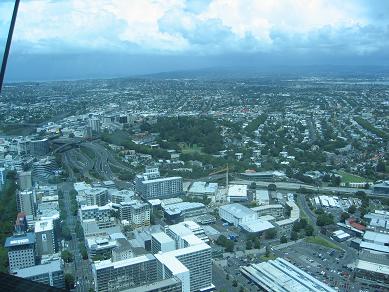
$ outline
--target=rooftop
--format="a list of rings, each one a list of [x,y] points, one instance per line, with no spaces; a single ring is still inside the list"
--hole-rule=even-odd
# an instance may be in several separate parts
[[[212,194],[216,192],[218,189],[218,184],[216,183],[211,183],[203,182],[199,181],[201,182],[194,182],[191,187],[190,186],[189,192],[194,193],[208,194]]]
[[[335,290],[293,265],[281,258],[277,258],[276,260],[271,260],[257,264],[253,264],[245,267],[241,267],[241,272],[256,283],[258,285],[265,288],[268,291],[284,292],[288,291],[293,292],[297,291],[306,292],[310,291],[315,292],[320,291],[335,292]]]
[[[16,271],[16,276],[20,277],[25,278],[33,276],[62,270],[61,264],[61,260],[56,260],[45,264],[37,265],[17,270]]]
[[[98,270],[108,268],[112,268],[116,269],[131,265],[132,265],[153,260],[156,258],[151,254],[147,254],[128,259],[125,259],[120,261],[112,262],[110,259],[101,261],[96,261],[91,265],[95,266],[96,270]]]
[[[44,220],[40,221],[36,221],[35,224],[35,230],[34,228],[35,233],[49,231],[49,230],[53,230],[53,220]]]
[[[234,204],[230,204],[222,206],[219,209],[223,210],[229,213],[232,213],[234,217],[238,218],[242,218],[249,215],[249,216],[252,215],[253,211],[253,210],[246,207],[242,205],[237,203],[232,203]]]
[[[173,239],[169,237],[166,233],[163,232],[160,232],[152,234],[152,237],[156,239],[156,240],[162,244],[165,243],[169,243],[175,240],[173,240]]]
[[[159,182],[169,181],[176,180],[182,180],[182,177],[169,177],[165,178],[159,178],[155,179],[147,180],[142,181],[142,184],[149,184]]]
[[[246,231],[252,233],[256,233],[261,232],[274,227],[270,222],[259,219],[251,221],[250,221],[243,224],[241,222],[240,226]]]
[[[20,246],[30,244],[34,244],[36,240],[35,238],[35,234],[31,232],[29,232],[22,235],[7,237],[5,243],[5,247],[7,248],[16,246]]]
[[[369,261],[358,260],[357,263],[356,267],[357,269],[366,270],[372,272],[380,273],[382,274],[389,275],[389,265],[385,265],[376,263],[368,262]]]

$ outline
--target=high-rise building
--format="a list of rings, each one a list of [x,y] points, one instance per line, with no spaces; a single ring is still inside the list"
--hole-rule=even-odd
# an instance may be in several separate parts
[[[35,230],[34,228],[36,239],[36,252],[37,256],[48,255],[53,254],[56,252],[57,248],[56,238],[55,236],[53,220],[42,220],[40,221],[36,221],[35,224]]]
[[[183,186],[182,177],[173,177],[153,179],[150,180],[143,176],[137,176],[136,181],[136,190],[143,198],[147,199],[168,197],[172,197],[180,195],[183,193]]]
[[[91,128],[92,132],[96,133],[100,133],[100,120],[98,118],[94,117],[93,117],[88,120],[88,126]]]
[[[106,188],[96,187],[98,188],[93,188],[85,190],[85,196],[87,205],[90,206],[94,205],[101,206],[105,206],[108,202],[108,191]]]
[[[100,207],[96,205],[91,205],[93,206],[81,206],[81,207],[79,211],[80,220],[83,221],[87,220],[94,219],[100,228],[106,228],[114,226],[115,223],[112,218],[111,209],[109,205],[102,206]]]
[[[6,175],[5,172],[5,168],[0,168],[0,191],[5,184]]]
[[[121,202],[119,205],[119,212],[120,220],[127,220],[134,228],[144,226],[146,226],[150,225],[150,208],[149,204],[136,200],[133,200],[129,202]]]
[[[32,175],[31,171],[24,171],[19,173],[19,188],[22,190],[30,190],[32,187]]]
[[[7,238],[5,242],[5,247],[8,251],[8,255],[9,265],[10,272],[14,272],[15,270],[29,267],[34,266],[36,261],[35,250],[35,234],[28,232],[29,233],[16,234],[13,236]]]
[[[95,286],[95,291],[103,292],[110,291],[119,291],[137,287],[157,281],[157,277],[156,260],[154,256],[150,254],[146,254],[141,256],[114,262],[110,260],[99,261],[92,263],[92,270]]]
[[[60,260],[57,260],[44,264],[34,266],[20,269],[16,270],[15,273],[16,276],[27,279],[32,281],[42,283],[54,287],[64,289],[65,287],[64,275],[63,266]]]
[[[165,233],[163,232],[160,232],[152,234],[151,245],[151,250],[153,254],[156,254],[160,252],[166,252],[171,251],[176,249],[176,244],[174,240]]]
[[[29,151],[31,155],[37,156],[41,156],[45,155],[50,152],[49,146],[49,142],[47,138],[43,138],[45,139],[37,140],[33,140],[29,141],[28,146]]]
[[[17,191],[16,195],[18,212],[23,212],[27,215],[35,216],[36,207],[36,203],[35,194],[31,191],[26,191]]]
[[[212,281],[212,266],[211,247],[202,242],[201,243],[187,246],[189,247],[174,250],[169,252],[157,254],[155,256],[160,264],[158,266],[158,273],[160,273],[163,279],[175,276],[181,280],[183,291],[205,291],[214,288]]]

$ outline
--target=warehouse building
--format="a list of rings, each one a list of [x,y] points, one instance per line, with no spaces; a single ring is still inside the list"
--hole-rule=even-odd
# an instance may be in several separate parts
[[[249,266],[244,266],[239,269],[243,275],[251,280],[259,287],[265,291],[282,291],[286,292],[305,291],[310,291],[314,292],[318,291],[327,292],[335,292],[335,290],[285,260],[281,258],[277,258],[276,260],[271,260],[257,264],[253,264]]]

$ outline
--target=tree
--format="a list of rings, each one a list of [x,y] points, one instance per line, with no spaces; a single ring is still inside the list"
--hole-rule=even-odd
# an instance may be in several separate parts
[[[67,225],[63,224],[61,230],[61,234],[63,238],[64,239],[68,241],[70,241],[72,237],[71,234],[70,230]]]
[[[268,245],[266,245],[265,256],[268,257],[270,256],[271,252],[270,246]]]
[[[345,212],[342,212],[341,217],[340,218],[342,222],[346,222],[344,221],[346,220],[350,217],[349,213]]]
[[[291,240],[294,241],[298,240],[298,233],[294,231],[292,231],[291,234]]]
[[[68,273],[64,275],[65,285],[66,290],[70,290],[74,288],[75,280],[73,275]]]
[[[69,263],[73,261],[73,255],[70,251],[66,250],[63,250],[61,253],[61,257],[64,261],[65,263]]]
[[[272,228],[265,231],[265,238],[268,239],[273,239],[275,238],[277,234],[277,230],[274,228]]]
[[[247,240],[246,243],[246,249],[248,250],[252,249],[252,241],[251,240]]]
[[[377,163],[376,170],[378,172],[380,172],[385,173],[386,169],[386,168],[385,164],[383,160],[381,160]]]
[[[256,249],[260,249],[260,240],[257,238],[255,238],[254,241],[254,248]]]
[[[355,205],[351,205],[348,209],[348,212],[352,214],[354,214],[356,211],[356,206]]]
[[[288,242],[286,241],[288,241],[286,236],[284,234],[280,239],[280,242],[283,244]]]
[[[326,213],[322,214],[320,214],[317,218],[317,225],[320,226],[330,225],[334,223],[334,219],[332,214]]]
[[[272,183],[273,184],[269,184],[268,187],[268,191],[276,192],[275,191],[277,190],[277,186],[276,185]]]
[[[301,218],[299,221],[300,229],[303,229],[307,226],[308,222],[306,218]]]
[[[230,278],[229,274],[226,275],[226,280],[229,280]]]
[[[308,224],[305,228],[305,232],[306,236],[312,236],[314,232],[314,229],[312,225]]]
[[[235,278],[232,282],[233,287],[237,287],[238,285],[238,283],[236,279]]]

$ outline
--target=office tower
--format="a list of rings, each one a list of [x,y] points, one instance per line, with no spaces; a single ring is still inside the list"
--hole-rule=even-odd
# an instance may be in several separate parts
[[[10,272],[13,272],[18,269],[30,267],[35,265],[35,234],[29,232],[27,233],[17,234],[11,237],[7,237],[5,243],[5,247],[8,251],[8,255],[9,265]]]
[[[94,205],[101,206],[105,206],[108,202],[108,191],[106,188],[102,188],[98,187],[99,188],[94,188],[85,190],[85,196],[87,205],[90,206]]]
[[[60,260],[57,260],[44,264],[34,266],[20,269],[16,270],[15,273],[16,276],[27,279],[32,281],[42,283],[54,287],[64,289],[65,287],[64,275],[63,266]]]
[[[6,177],[5,170],[5,168],[0,168],[0,191],[2,188],[3,185],[4,187]]]
[[[37,140],[33,140],[29,141],[28,146],[29,153],[34,156],[41,156],[46,155],[50,151],[49,147],[49,143],[48,139],[44,138],[46,139]]]
[[[137,176],[136,181],[136,190],[143,198],[147,199],[167,197],[172,197],[180,195],[183,193],[182,177],[177,177],[161,178],[148,180],[143,176],[141,177]]]
[[[157,281],[156,260],[154,256],[150,254],[145,254],[145,255],[114,262],[110,260],[99,261],[92,263],[92,270],[95,286],[95,291],[103,292],[110,291],[119,291],[128,289],[151,283]]]
[[[185,248],[178,249],[168,252],[157,254],[155,256],[158,261],[158,266],[157,270],[159,275],[161,275],[163,279],[174,276],[180,279],[182,283],[182,291],[199,291],[211,289],[214,287],[212,283],[212,266],[211,247],[202,242],[197,244],[191,245]]]
[[[32,175],[31,171],[26,171],[24,172],[20,172],[19,175],[19,186],[21,190],[30,190],[32,187]]]
[[[150,206],[146,203],[137,200],[133,200],[129,202],[121,202],[119,205],[119,212],[120,220],[127,220],[134,228],[144,226],[146,226],[150,225]]]
[[[36,207],[35,209],[36,202],[35,195],[32,191],[17,191],[16,195],[18,212],[23,212],[27,215],[35,216]]]
[[[100,133],[100,120],[97,118],[93,117],[88,120],[88,126],[91,128],[92,132],[96,133]]]
[[[79,216],[81,221],[84,221],[94,219],[100,228],[106,228],[111,227],[115,225],[114,219],[111,220],[112,216],[111,211],[111,209],[109,205],[107,205],[100,207],[96,205],[91,205],[93,206],[82,206],[79,210]]]
[[[35,227],[34,232],[35,230],[36,244],[36,255],[38,256],[54,254],[56,251],[56,240],[54,230],[53,220],[43,220],[39,221],[35,221]]]
[[[152,234],[151,245],[151,250],[153,254],[156,254],[160,252],[166,252],[170,251],[175,250],[176,246],[176,244],[174,240],[165,233],[163,232],[160,232]]]

